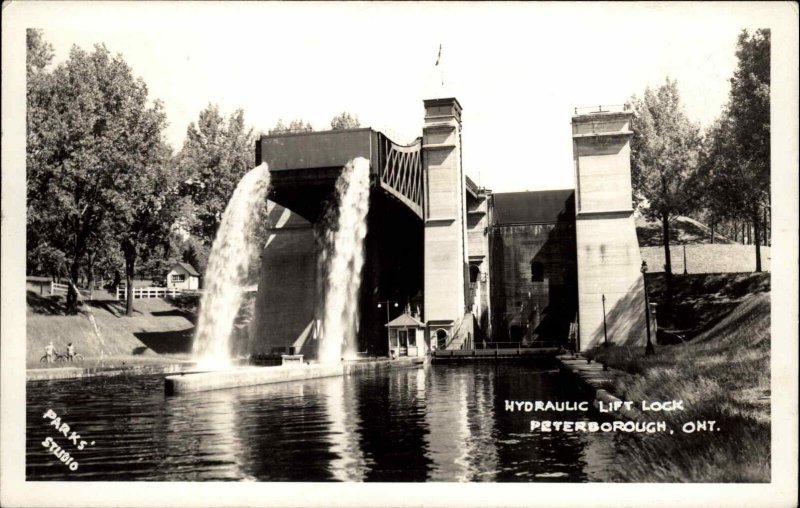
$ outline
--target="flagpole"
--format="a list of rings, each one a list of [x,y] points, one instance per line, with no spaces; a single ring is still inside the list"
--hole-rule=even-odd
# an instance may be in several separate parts
[[[442,57],[442,45],[440,42],[437,58],[435,65],[439,67],[440,73],[440,85],[443,89],[444,85],[444,79],[443,66],[441,61]]]
[[[440,75],[440,80],[442,88],[444,87],[444,68],[441,59],[442,47],[440,43],[439,59]]]

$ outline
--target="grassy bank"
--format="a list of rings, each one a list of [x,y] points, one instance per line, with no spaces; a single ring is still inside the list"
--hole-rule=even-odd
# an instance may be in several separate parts
[[[754,295],[770,293],[770,273],[745,272],[741,273],[673,274],[672,299],[667,298],[665,273],[648,274],[648,292],[651,302],[657,304],[657,318],[659,328],[680,333],[685,339],[690,340],[709,330],[732,312],[743,302]]]
[[[623,459],[617,461],[615,474],[620,481],[641,482],[770,482],[770,301],[768,292],[744,299],[728,314],[690,342],[678,345],[657,347],[655,355],[644,357],[642,347],[613,347],[590,352],[592,358],[626,372],[617,379],[617,395],[622,399],[635,401],[684,400],[685,411],[642,413],[646,419],[666,421],[676,434],[641,434],[619,435],[619,449]],[[682,433],[680,429],[686,421],[714,420],[719,428],[717,432]]]
[[[688,217],[680,216],[670,220],[670,242],[676,244],[711,244],[711,230],[708,226]],[[635,225],[640,247],[663,247],[663,227],[661,221],[649,221],[644,217],[640,216],[635,218]],[[735,242],[717,233],[714,237],[714,244],[734,244]]]
[[[188,358],[194,329],[196,302],[190,300],[148,299],[136,300],[134,316],[125,317],[125,302],[116,301],[109,295],[82,304],[78,315],[64,315],[63,296],[43,296],[28,290],[27,297],[27,348],[26,361],[28,368],[49,367],[38,360],[44,353],[44,348],[51,340],[59,353],[65,352],[68,343],[72,342],[86,360],[72,365],[96,367],[154,363]],[[59,363],[53,366],[65,366]]]

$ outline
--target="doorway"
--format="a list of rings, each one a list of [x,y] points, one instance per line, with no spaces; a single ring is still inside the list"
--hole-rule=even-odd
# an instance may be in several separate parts
[[[408,356],[408,334],[407,330],[398,330],[398,356]]]

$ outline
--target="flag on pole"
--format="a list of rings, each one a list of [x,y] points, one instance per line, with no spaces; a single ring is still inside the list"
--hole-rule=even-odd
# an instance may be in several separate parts
[[[435,67],[439,67],[440,75],[440,84],[443,88],[444,84],[444,77],[442,61],[442,45],[440,42],[437,58],[435,65]]]

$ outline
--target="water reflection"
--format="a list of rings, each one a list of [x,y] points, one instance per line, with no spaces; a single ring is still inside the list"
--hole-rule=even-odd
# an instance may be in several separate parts
[[[460,373],[448,376],[437,376],[435,371],[431,381],[429,401],[431,406],[425,415],[425,419],[431,431],[427,436],[426,442],[429,456],[433,463],[430,479],[436,481],[466,481],[467,477],[463,458],[466,454],[465,447],[468,433],[466,408],[462,391],[463,385]]]
[[[28,421],[27,476],[29,480],[185,480],[330,481],[604,481],[613,453],[613,435],[529,432],[530,419],[586,418],[578,413],[518,413],[505,411],[504,400],[582,400],[569,378],[547,366],[477,364],[382,371],[363,375],[164,397],[162,378],[143,376],[28,384]],[[73,453],[81,467],[72,473],[40,444],[48,434],[67,447],[40,417],[50,407],[79,432],[97,442],[95,446]]]
[[[326,405],[330,421],[329,437],[331,444],[331,452],[337,456],[329,465],[334,479],[341,481],[363,481],[367,468],[366,461],[361,450],[357,432],[360,428],[360,421],[354,405],[353,384],[349,378],[332,378],[325,386]]]
[[[424,372],[421,378],[418,369],[402,369],[372,375],[354,377],[355,409],[361,420],[359,432],[361,446],[369,466],[364,481],[426,481],[430,460],[426,457],[424,437],[429,431],[425,422],[426,400],[418,398],[421,386],[424,391]]]
[[[494,372],[490,371],[476,372],[471,381],[471,389],[467,391],[467,418],[469,431],[468,440],[470,444],[468,458],[470,469],[469,481],[495,481],[498,464],[494,411]],[[469,380],[465,377],[465,383]]]

